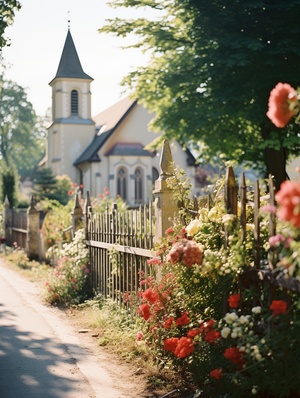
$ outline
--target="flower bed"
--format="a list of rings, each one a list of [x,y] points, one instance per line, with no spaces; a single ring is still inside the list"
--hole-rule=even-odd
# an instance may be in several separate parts
[[[276,227],[280,232],[280,238],[269,237],[268,222],[269,213],[277,210],[262,203],[260,228],[261,234],[261,257],[275,269],[255,270],[253,258],[253,208],[247,208],[247,226],[245,239],[242,239],[237,217],[226,213],[223,196],[219,189],[214,198],[214,206],[201,208],[195,220],[189,219],[186,213],[187,226],[177,220],[167,232],[167,237],[156,250],[157,256],[148,262],[153,265],[153,276],[141,275],[141,288],[136,295],[126,295],[128,301],[137,311],[142,321],[142,328],[137,337],[140,343],[150,346],[157,364],[162,368],[170,367],[177,370],[201,393],[201,397],[239,397],[243,396],[274,397],[300,397],[300,349],[299,345],[300,325],[300,298],[298,289],[300,277],[299,256],[300,238],[299,225],[292,224],[284,216],[284,207],[287,202],[280,202],[281,191],[278,195],[280,221]],[[157,267],[159,278],[154,277]],[[290,214],[297,210],[290,208]]]

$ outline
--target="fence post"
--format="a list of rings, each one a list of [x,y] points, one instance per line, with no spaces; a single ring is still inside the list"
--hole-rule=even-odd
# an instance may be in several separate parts
[[[237,195],[238,189],[235,178],[233,169],[231,166],[227,168],[226,172],[225,193],[225,203],[226,209],[229,214],[232,214],[237,215]]]
[[[168,141],[164,139],[163,147],[160,160],[160,169],[161,169],[159,177],[155,182],[155,187],[153,191],[154,197],[155,226],[154,242],[157,242],[161,237],[165,236],[165,231],[171,226],[174,215],[178,210],[177,206],[174,202],[173,197],[173,193],[172,188],[168,187],[167,180],[168,178],[174,175],[173,159]]]
[[[75,197],[75,201],[73,209],[71,213],[72,225],[72,232],[74,238],[74,236],[76,231],[82,227],[82,220],[83,212],[80,203],[79,204],[78,192],[76,192]]]
[[[92,213],[92,209],[89,192],[88,190],[86,193],[86,198],[84,206],[84,221],[85,235],[86,239],[89,239],[88,229],[89,223],[90,214]]]
[[[40,231],[39,218],[39,212],[36,208],[33,196],[31,198],[31,203],[27,211],[27,230],[26,247],[26,251],[28,258],[32,260],[35,259],[39,259],[39,253],[40,255],[39,246],[39,240],[40,242],[39,235]]]

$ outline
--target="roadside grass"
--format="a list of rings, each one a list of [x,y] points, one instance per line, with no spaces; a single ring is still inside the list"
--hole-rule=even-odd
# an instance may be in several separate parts
[[[180,379],[180,375],[176,374],[169,369],[158,369],[150,350],[145,342],[136,340],[137,333],[141,331],[141,325],[138,317],[130,313],[123,307],[111,300],[106,299],[100,294],[81,304],[68,307],[59,307],[66,315],[76,319],[78,325],[82,328],[86,328],[94,330],[97,335],[97,341],[99,346],[104,347],[108,352],[113,354],[119,361],[124,361],[132,366],[136,370],[137,374],[143,374],[147,383],[147,389],[152,393],[151,397],[161,397],[171,391],[179,390],[185,384],[184,380]],[[29,260],[24,250],[17,248],[10,248],[6,247],[0,254],[5,263],[11,268],[32,282],[38,285],[42,292],[45,287],[45,283],[52,268],[49,264]],[[172,398],[180,396],[173,393]]]

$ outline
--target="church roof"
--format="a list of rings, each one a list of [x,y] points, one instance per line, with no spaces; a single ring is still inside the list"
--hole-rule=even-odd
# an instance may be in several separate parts
[[[105,156],[140,156],[138,157],[145,156],[149,156],[153,157],[154,156],[153,152],[144,149],[143,145],[139,143],[127,143],[119,142],[114,145],[109,151],[105,153]]]
[[[99,161],[101,160],[98,155],[99,150],[110,136],[112,135],[115,130],[133,108],[137,102],[126,97],[97,115],[93,118],[95,122],[97,132],[92,142],[75,161],[73,165],[77,165],[84,162],[88,162]]]
[[[71,34],[69,29],[68,31],[60,60],[55,77],[52,81],[56,78],[69,78],[88,79],[93,80],[93,78],[88,75],[83,71]]]

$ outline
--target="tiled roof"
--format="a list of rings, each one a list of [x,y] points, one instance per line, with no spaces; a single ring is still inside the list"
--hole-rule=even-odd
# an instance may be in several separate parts
[[[96,126],[100,129],[101,133],[115,128],[118,123],[123,119],[130,110],[136,103],[136,101],[132,100],[127,97],[124,98],[102,112],[93,117],[93,119],[95,122]]]
[[[85,79],[94,80],[83,71],[76,49],[71,35],[70,30],[68,30],[59,65],[54,79],[63,77],[64,78],[72,78]]]

